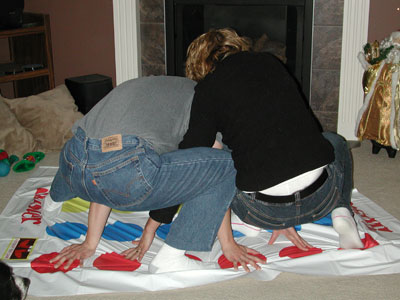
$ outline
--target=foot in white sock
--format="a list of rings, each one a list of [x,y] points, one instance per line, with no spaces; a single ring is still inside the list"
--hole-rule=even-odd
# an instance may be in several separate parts
[[[258,236],[259,232],[260,234],[261,229],[258,227],[247,224],[240,220],[240,218],[232,212],[231,215],[231,223],[232,229],[240,232],[249,237],[253,237]]]
[[[339,235],[339,243],[340,247],[344,249],[363,248],[364,246],[359,236],[357,226],[350,212],[347,208],[343,207],[338,207],[332,211],[331,215],[333,226],[335,230]]]
[[[155,257],[149,265],[149,273],[160,273],[182,271],[196,270],[211,269],[219,269],[218,265],[215,263],[205,263],[191,259],[185,256],[185,250],[181,250],[170,246],[164,243],[163,245]]]
[[[63,202],[57,202],[53,201],[50,195],[48,194],[44,199],[42,207],[42,215],[46,218],[50,220],[53,219],[59,215]]]

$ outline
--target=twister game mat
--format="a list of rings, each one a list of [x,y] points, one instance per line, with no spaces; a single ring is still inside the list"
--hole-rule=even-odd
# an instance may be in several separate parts
[[[314,275],[359,275],[400,273],[400,222],[373,202],[354,189],[352,201],[356,221],[364,244],[364,249],[343,250],[339,248],[337,233],[333,230],[329,216],[315,223],[298,226],[297,230],[314,248],[306,252],[300,250],[281,236],[273,246],[267,246],[271,233],[263,230],[258,237],[246,237],[238,231],[233,231],[236,241],[253,248],[262,253],[267,262],[260,271],[253,270],[249,275],[241,267],[238,272],[233,270],[232,265],[223,255],[217,240],[211,252],[191,252],[187,255],[193,259],[216,262],[220,267],[213,270],[202,270],[155,274],[148,273],[148,265],[161,246],[169,230],[169,225],[162,225],[158,230],[153,244],[141,263],[127,260],[118,253],[132,246],[131,241],[140,238],[144,226],[148,217],[148,212],[128,212],[112,211],[95,255],[85,261],[83,267],[73,263],[69,270],[57,269],[48,261],[67,245],[83,242],[87,230],[88,202],[75,198],[64,203],[60,214],[55,217],[44,217],[42,210],[44,199],[48,192],[57,168],[49,167],[41,167],[15,193],[0,216],[0,254],[2,259],[14,268],[15,274],[31,278],[29,294],[36,296],[61,296],[98,293],[148,291],[174,289],[208,284],[244,276],[248,276],[261,280],[272,280],[281,272],[291,272]]]

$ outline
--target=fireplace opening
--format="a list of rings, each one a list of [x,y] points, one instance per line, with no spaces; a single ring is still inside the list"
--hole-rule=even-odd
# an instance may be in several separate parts
[[[168,75],[184,76],[186,53],[188,46],[196,37],[212,28],[216,29],[230,27],[237,31],[239,35],[249,37],[253,42],[254,51],[263,51],[272,53],[284,62],[289,70],[297,79],[305,95],[309,100],[310,88],[312,29],[313,1],[309,0],[165,0],[166,57],[166,67]]]

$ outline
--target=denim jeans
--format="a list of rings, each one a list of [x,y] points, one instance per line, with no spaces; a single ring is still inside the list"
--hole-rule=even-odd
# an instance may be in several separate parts
[[[175,248],[196,251],[210,251],[225,213],[229,207],[235,193],[235,179],[236,173],[230,153],[226,151],[203,147],[180,150],[158,155],[146,141],[135,136],[122,136],[123,149],[109,152],[102,152],[101,140],[88,138],[80,127],[74,137],[66,143],[60,155],[59,169],[53,181],[50,192],[52,199],[57,202],[64,201],[76,197],[108,206],[119,210],[132,211],[144,211],[172,206],[183,203],[180,213],[173,223],[165,243]]]
[[[352,212],[350,204],[352,187],[352,161],[350,152],[345,139],[335,133],[327,132],[322,135],[333,145],[335,156],[335,160],[326,167],[328,176],[325,182],[312,194],[302,199],[299,196],[294,202],[286,203],[273,203],[260,201],[255,198],[255,193],[246,193],[238,191],[231,205],[232,209],[241,220],[249,224],[266,229],[282,229],[315,221],[327,215],[336,207],[346,207]]]

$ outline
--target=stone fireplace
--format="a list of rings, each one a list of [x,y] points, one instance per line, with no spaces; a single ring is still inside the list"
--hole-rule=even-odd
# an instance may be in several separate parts
[[[341,52],[342,40],[343,14],[344,0],[314,0],[314,9],[312,35],[312,44],[310,74],[311,76],[308,94],[306,86],[306,92],[309,96],[309,103],[315,114],[319,119],[324,130],[337,131],[337,126],[340,77]],[[166,26],[165,13],[165,0],[140,0],[140,26],[141,58],[142,76],[167,74],[167,49],[165,31]]]

